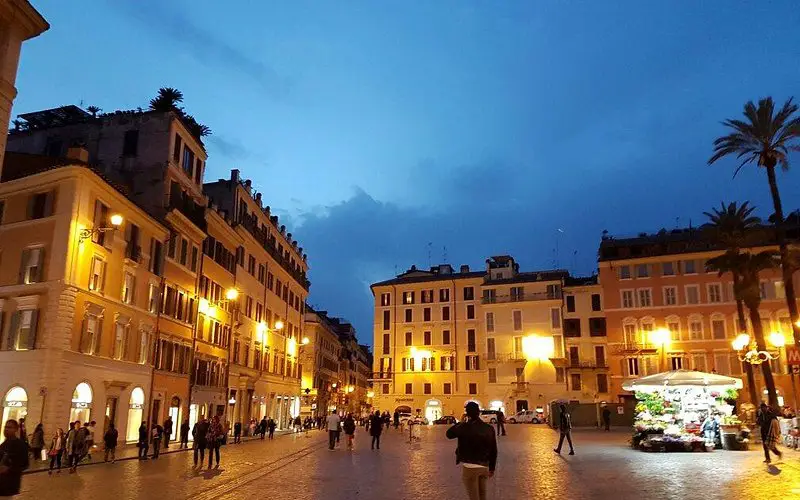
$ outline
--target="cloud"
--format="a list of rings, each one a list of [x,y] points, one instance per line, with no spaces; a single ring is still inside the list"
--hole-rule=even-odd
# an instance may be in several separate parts
[[[222,136],[213,134],[206,139],[212,149],[213,149],[222,156],[229,160],[240,160],[245,159],[251,156],[251,151],[238,140],[229,140]]]

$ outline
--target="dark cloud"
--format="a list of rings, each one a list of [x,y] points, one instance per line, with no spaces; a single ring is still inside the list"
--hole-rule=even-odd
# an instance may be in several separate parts
[[[230,140],[222,136],[212,134],[212,135],[205,140],[209,143],[210,148],[223,157],[228,160],[240,160],[245,159],[251,156],[251,151],[238,140]]]

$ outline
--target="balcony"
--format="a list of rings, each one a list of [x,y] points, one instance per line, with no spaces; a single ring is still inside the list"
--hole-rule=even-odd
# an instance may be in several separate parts
[[[372,382],[390,381],[392,378],[392,371],[385,371],[383,372],[372,372],[368,380]]]
[[[526,362],[527,360],[522,352],[512,352],[510,353],[503,353],[495,354],[494,357],[487,357],[487,361],[493,362],[491,361],[503,363],[504,362]]]
[[[515,381],[517,382],[512,382],[511,387],[512,385],[512,392],[515,394],[526,394],[528,390],[528,382],[522,381]]]
[[[621,343],[611,343],[607,345],[611,354],[623,355],[630,354],[654,354],[658,352],[658,346],[649,343],[633,342],[623,342]]]
[[[555,292],[526,292],[522,294],[517,294],[513,295],[509,294],[505,295],[487,296],[482,297],[482,303],[485,304],[510,303],[517,302],[538,301],[555,300],[561,300],[562,296],[561,291]]]
[[[594,369],[608,369],[607,362],[604,360],[600,360],[582,361],[569,359],[565,367],[569,369],[576,369],[578,370],[585,369],[589,370]]]
[[[205,208],[195,202],[190,198],[182,193],[172,193],[169,197],[169,209],[178,211],[201,230],[206,231],[207,227],[205,216]]]
[[[141,247],[137,245],[131,244],[127,244],[125,252],[125,258],[129,260],[137,263],[141,263],[142,257]]]

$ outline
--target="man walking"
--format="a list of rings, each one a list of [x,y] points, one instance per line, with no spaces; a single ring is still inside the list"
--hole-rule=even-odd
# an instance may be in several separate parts
[[[602,418],[605,430],[606,431],[610,431],[610,423],[611,413],[609,409],[605,404],[603,407],[602,414]]]
[[[394,427],[397,430],[400,424],[400,415],[398,411],[396,409],[393,415]]]
[[[187,417],[181,425],[180,430],[180,443],[179,448],[184,448],[188,449],[188,439],[190,428],[189,421]]]
[[[456,464],[462,464],[462,478],[469,500],[486,500],[486,481],[493,476],[495,470],[497,457],[497,444],[494,430],[491,425],[481,421],[479,405],[474,402],[468,402],[465,408],[468,421],[456,424],[447,430],[446,435],[448,439],[457,439]]]
[[[503,435],[501,436],[506,436],[506,432],[504,424],[505,424],[505,416],[501,409],[499,410],[497,414],[497,434],[498,436]]]
[[[197,467],[198,463],[198,455],[201,468],[204,462],[205,452],[207,444],[207,436],[209,428],[209,425],[206,420],[205,417],[201,416],[198,422],[194,426],[192,430],[194,451],[193,452],[194,466]]]
[[[225,432],[218,416],[214,416],[210,424],[209,425],[207,437],[207,444],[209,451],[209,456],[208,469],[212,469],[212,458],[216,457],[216,467],[219,467],[220,457],[220,448],[224,438]]]
[[[326,420],[326,425],[329,435],[329,450],[334,450],[335,445],[338,437],[339,429],[340,419],[335,410],[333,410]]]
[[[266,416],[264,416],[261,421],[259,425],[259,429],[260,437],[261,440],[264,440],[267,431],[268,423]]]
[[[137,445],[139,449],[138,456],[138,460],[147,460],[147,455],[149,447],[148,440],[148,435],[146,423],[143,421],[138,431],[138,441]]]
[[[16,420],[10,419],[5,424],[3,432],[5,440],[0,446],[0,496],[4,497],[8,497],[19,494],[21,485],[21,480],[22,472],[29,467],[28,446],[24,441],[19,438],[20,426]]]
[[[559,404],[559,410],[560,414],[559,419],[559,426],[560,436],[558,446],[553,450],[557,453],[560,454],[564,439],[567,439],[570,449],[569,455],[575,455],[571,436],[571,417],[565,404]]]
[[[240,443],[241,441],[242,423],[237,421],[234,425],[234,444]]]
[[[760,427],[762,441],[765,457],[764,463],[771,464],[770,451],[777,455],[779,460],[782,459],[782,453],[778,450],[776,446],[780,439],[780,427],[778,422],[776,413],[768,406],[764,403],[761,403],[757,418],[757,422]]]
[[[165,449],[168,449],[170,439],[173,432],[173,422],[170,414],[164,422],[163,426],[164,446]]]
[[[370,434],[372,437],[371,445],[371,449],[380,449],[380,437],[383,429],[382,422],[383,420],[379,411],[376,411],[369,419],[368,425]]]
[[[270,440],[274,439],[274,433],[277,426],[277,424],[275,420],[271,418],[270,418],[268,422],[268,430],[269,434],[268,435],[268,439]]]
[[[118,438],[118,432],[115,428],[114,424],[110,423],[108,429],[103,437],[104,443],[104,462],[109,462],[109,455],[111,458],[111,462],[114,463],[115,461],[115,451],[117,446]]]
[[[151,432],[152,436],[153,454],[151,459],[157,459],[160,454],[161,441],[163,436],[164,431],[162,426],[156,423],[153,427]]]

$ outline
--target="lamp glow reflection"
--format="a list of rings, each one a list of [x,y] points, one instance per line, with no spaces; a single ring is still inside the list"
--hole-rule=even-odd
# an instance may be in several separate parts
[[[785,346],[785,339],[784,335],[780,332],[772,332],[769,337],[770,343],[774,346],[779,348]]]
[[[238,290],[234,288],[229,288],[231,289],[226,290],[225,295],[226,299],[232,301],[237,299],[239,294]]]
[[[530,360],[538,359],[539,360],[547,360],[553,357],[555,351],[553,338],[549,336],[529,335],[522,338],[522,351],[525,359]]]
[[[119,214],[112,214],[110,218],[110,222],[112,226],[117,227],[118,227],[122,224],[123,220],[123,216]]]
[[[650,333],[651,338],[651,342],[656,345],[666,345],[670,343],[671,337],[671,333],[669,329],[663,328],[658,328]]]

